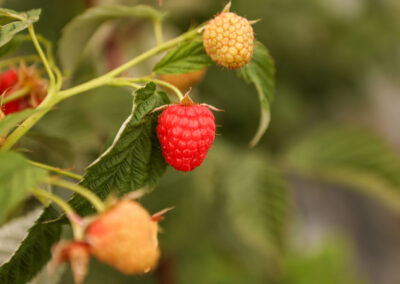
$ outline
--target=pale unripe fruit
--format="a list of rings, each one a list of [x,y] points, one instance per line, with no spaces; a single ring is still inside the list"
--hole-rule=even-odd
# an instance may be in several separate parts
[[[102,214],[92,223],[89,226],[86,233],[86,239],[89,245],[90,251],[97,259],[112,266],[118,270],[126,274],[142,274],[148,272],[157,265],[160,254],[157,237],[158,227],[157,222],[153,221],[151,216],[138,202],[127,200],[122,200],[113,207]]]
[[[204,77],[206,70],[205,68],[200,70],[187,73],[177,74],[162,74],[160,75],[160,79],[169,83],[173,85],[183,92],[189,91],[188,90],[188,89],[196,84],[201,81]]]
[[[236,69],[240,68],[247,64],[251,59],[253,54],[254,40],[254,33],[251,25],[247,19],[239,16],[237,14],[230,12],[223,12],[207,23],[203,35],[203,41],[206,52],[216,63],[227,68]]]

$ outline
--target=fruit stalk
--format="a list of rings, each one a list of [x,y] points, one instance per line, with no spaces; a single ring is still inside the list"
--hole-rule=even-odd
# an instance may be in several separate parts
[[[55,78],[49,63],[42,49],[36,36],[36,34],[34,30],[33,24],[31,24],[30,26],[29,24],[28,30],[31,37],[33,43],[45,67],[47,73],[49,77],[50,83],[50,88],[52,88],[54,86],[55,82]]]
[[[36,167],[44,169],[55,173],[63,175],[76,180],[79,181],[83,179],[83,176],[73,173],[48,165],[37,162],[32,161],[28,161],[31,165]]]
[[[3,100],[2,98],[2,104],[6,104],[7,103],[18,99],[25,96],[26,95],[30,92],[30,89],[27,87],[25,87],[18,90],[17,90],[6,97],[5,96]]]
[[[74,210],[70,205],[61,198],[53,194],[42,189],[36,188],[35,188],[31,190],[31,193],[40,199],[43,198],[51,201],[58,205],[65,213],[69,219],[70,220],[73,231],[74,237],[77,241],[83,238],[83,230],[80,224],[80,223],[82,219],[81,218]]]
[[[103,212],[105,210],[105,206],[101,199],[93,192],[86,188],[74,183],[59,179],[60,178],[51,177],[46,179],[46,182],[50,184],[70,190],[78,194],[79,194],[88,200],[95,208],[99,213]]]

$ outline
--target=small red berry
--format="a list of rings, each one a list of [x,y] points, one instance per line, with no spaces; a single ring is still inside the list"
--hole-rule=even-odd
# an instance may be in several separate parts
[[[11,94],[10,90],[13,87],[18,83],[18,74],[16,70],[12,69],[10,69],[0,75],[0,92],[1,96],[5,91],[4,98],[5,98]],[[16,100],[5,104],[1,106],[1,109],[5,115],[20,111],[20,101]]]
[[[105,212],[98,216],[98,218],[90,224],[86,232],[86,240],[89,245],[91,254],[101,261],[109,265],[126,274],[142,274],[148,272],[157,265],[160,254],[157,236],[158,230],[158,226],[157,222],[153,220],[150,214],[137,202],[124,199]]]
[[[4,113],[6,115],[17,112],[21,110],[20,106],[20,102],[19,100],[16,100],[12,101],[3,105],[1,108],[1,109]],[[7,94],[4,96],[7,97]]]
[[[14,86],[18,81],[18,74],[16,70],[12,69],[9,70],[5,72],[0,75],[0,93],[2,93],[8,89]]]
[[[201,165],[206,155],[214,140],[216,127],[214,115],[206,106],[195,104],[186,96],[182,103],[171,105],[166,108],[159,117],[156,130],[162,149],[163,155],[167,163],[177,170],[184,171],[190,171]],[[187,103],[188,99],[191,102]]]
[[[19,98],[2,105],[1,108],[5,115],[31,108],[36,108],[45,98],[47,91],[47,81],[41,78],[39,73],[34,66],[30,67],[27,67],[23,64],[21,64],[18,70],[12,69],[0,74],[0,94],[6,92],[3,97],[6,98],[16,91],[26,87],[29,91]]]

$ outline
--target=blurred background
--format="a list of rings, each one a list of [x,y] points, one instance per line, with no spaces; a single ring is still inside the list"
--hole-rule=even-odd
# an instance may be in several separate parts
[[[164,255],[156,272],[140,277],[127,277],[93,260],[86,283],[232,284],[236,283],[311,284],[400,283],[400,161],[400,0],[234,0],[231,10],[250,19],[262,19],[254,28],[257,39],[267,46],[276,63],[276,91],[270,127],[258,146],[250,150],[248,143],[257,129],[259,110],[256,89],[237,78],[235,72],[216,67],[209,68],[204,79],[193,91],[196,101],[204,101],[226,111],[216,114],[219,135],[204,164],[193,172],[185,174],[169,169],[158,187],[141,201],[152,213],[175,205],[161,224],[160,244]],[[56,111],[49,113],[21,143],[32,159],[81,173],[110,143],[131,109],[130,91],[119,88],[101,88],[63,102]],[[88,44],[77,71],[68,79],[71,86],[103,73],[155,44],[151,23],[137,20],[111,22],[101,27]],[[74,17],[92,6],[106,4],[146,4],[157,7],[157,1],[121,0],[2,0],[1,6],[21,11],[33,8],[42,8],[42,15],[36,30],[57,45],[63,26]],[[170,12],[164,27],[165,38],[171,38],[204,21],[221,11],[227,1],[213,0],[164,0],[162,9]],[[131,71],[133,75],[147,75],[157,58]],[[68,267],[61,275],[60,283],[73,283]],[[18,52],[29,52],[29,44]],[[49,277],[35,283],[49,283]]]

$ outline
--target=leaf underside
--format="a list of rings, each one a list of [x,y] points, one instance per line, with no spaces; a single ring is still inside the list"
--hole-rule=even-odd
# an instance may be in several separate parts
[[[382,139],[369,131],[345,126],[327,126],[323,129],[317,130],[307,135],[289,150],[287,156],[287,161],[292,168],[306,175],[323,179],[328,181],[341,183],[368,195],[372,195],[380,200],[391,209],[397,212],[400,212],[400,160],[395,151],[388,146]]]
[[[271,114],[270,113],[270,106],[274,97],[275,71],[274,62],[267,49],[259,42],[255,42],[253,56],[250,62],[238,71],[239,75],[244,78],[246,82],[254,84],[259,96],[260,106],[260,120],[257,132],[249,144],[251,148],[258,144],[259,141],[269,126]]]
[[[47,172],[44,170],[36,168],[30,165],[22,155],[12,152],[2,152],[0,155],[0,182],[1,186],[0,193],[0,221],[3,221],[12,210],[16,208],[16,206],[28,196],[30,190],[39,183],[46,176]]]

